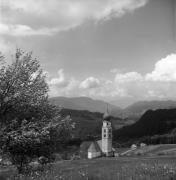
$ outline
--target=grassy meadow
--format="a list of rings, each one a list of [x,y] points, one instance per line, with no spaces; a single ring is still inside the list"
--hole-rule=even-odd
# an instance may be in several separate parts
[[[109,158],[105,158],[90,160],[63,161],[53,164],[48,167],[43,171],[34,172],[28,175],[15,175],[11,170],[3,177],[1,173],[0,179],[3,180],[7,179],[10,180],[176,180],[176,157],[169,157],[159,156],[157,157],[129,157]],[[10,173],[14,174],[9,177]],[[8,173],[8,178],[6,177]]]

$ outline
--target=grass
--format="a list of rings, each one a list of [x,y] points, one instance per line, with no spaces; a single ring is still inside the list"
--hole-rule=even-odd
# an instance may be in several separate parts
[[[158,145],[150,145],[143,147],[139,147],[136,149],[125,154],[131,155],[129,156],[140,155],[138,154],[150,156],[153,155],[168,155],[166,154],[170,155],[168,154],[173,155],[171,154],[175,155],[176,153],[176,145],[174,144],[162,144]],[[120,153],[126,152],[124,151]]]
[[[123,157],[117,158],[105,158],[90,160],[68,161],[64,161],[53,164],[50,168],[46,168],[44,172],[35,172],[27,176],[21,175],[16,176],[12,175],[8,180],[176,180],[176,157],[160,157],[131,157],[127,158]]]

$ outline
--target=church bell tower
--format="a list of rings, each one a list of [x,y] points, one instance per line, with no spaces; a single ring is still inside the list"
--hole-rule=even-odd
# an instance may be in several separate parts
[[[111,118],[108,112],[108,107],[107,110],[103,117],[102,135],[102,152],[107,156],[111,156],[112,154],[112,128],[111,124],[110,119]]]

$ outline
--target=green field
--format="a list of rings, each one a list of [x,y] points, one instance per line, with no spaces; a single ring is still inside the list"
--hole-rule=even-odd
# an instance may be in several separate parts
[[[12,175],[8,180],[176,180],[176,157],[170,156],[158,156],[156,157],[130,157],[108,158],[103,158],[91,160],[85,160],[65,161],[61,161],[52,165],[44,170],[43,172],[36,172],[31,174],[27,176],[22,175],[20,176],[16,176]],[[10,173],[6,173],[6,177],[12,173],[12,171],[8,172]],[[1,174],[1,180],[3,179],[3,176]]]

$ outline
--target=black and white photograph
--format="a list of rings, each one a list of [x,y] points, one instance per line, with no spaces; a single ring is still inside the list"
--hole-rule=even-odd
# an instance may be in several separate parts
[[[0,180],[176,180],[176,0],[0,0]]]

